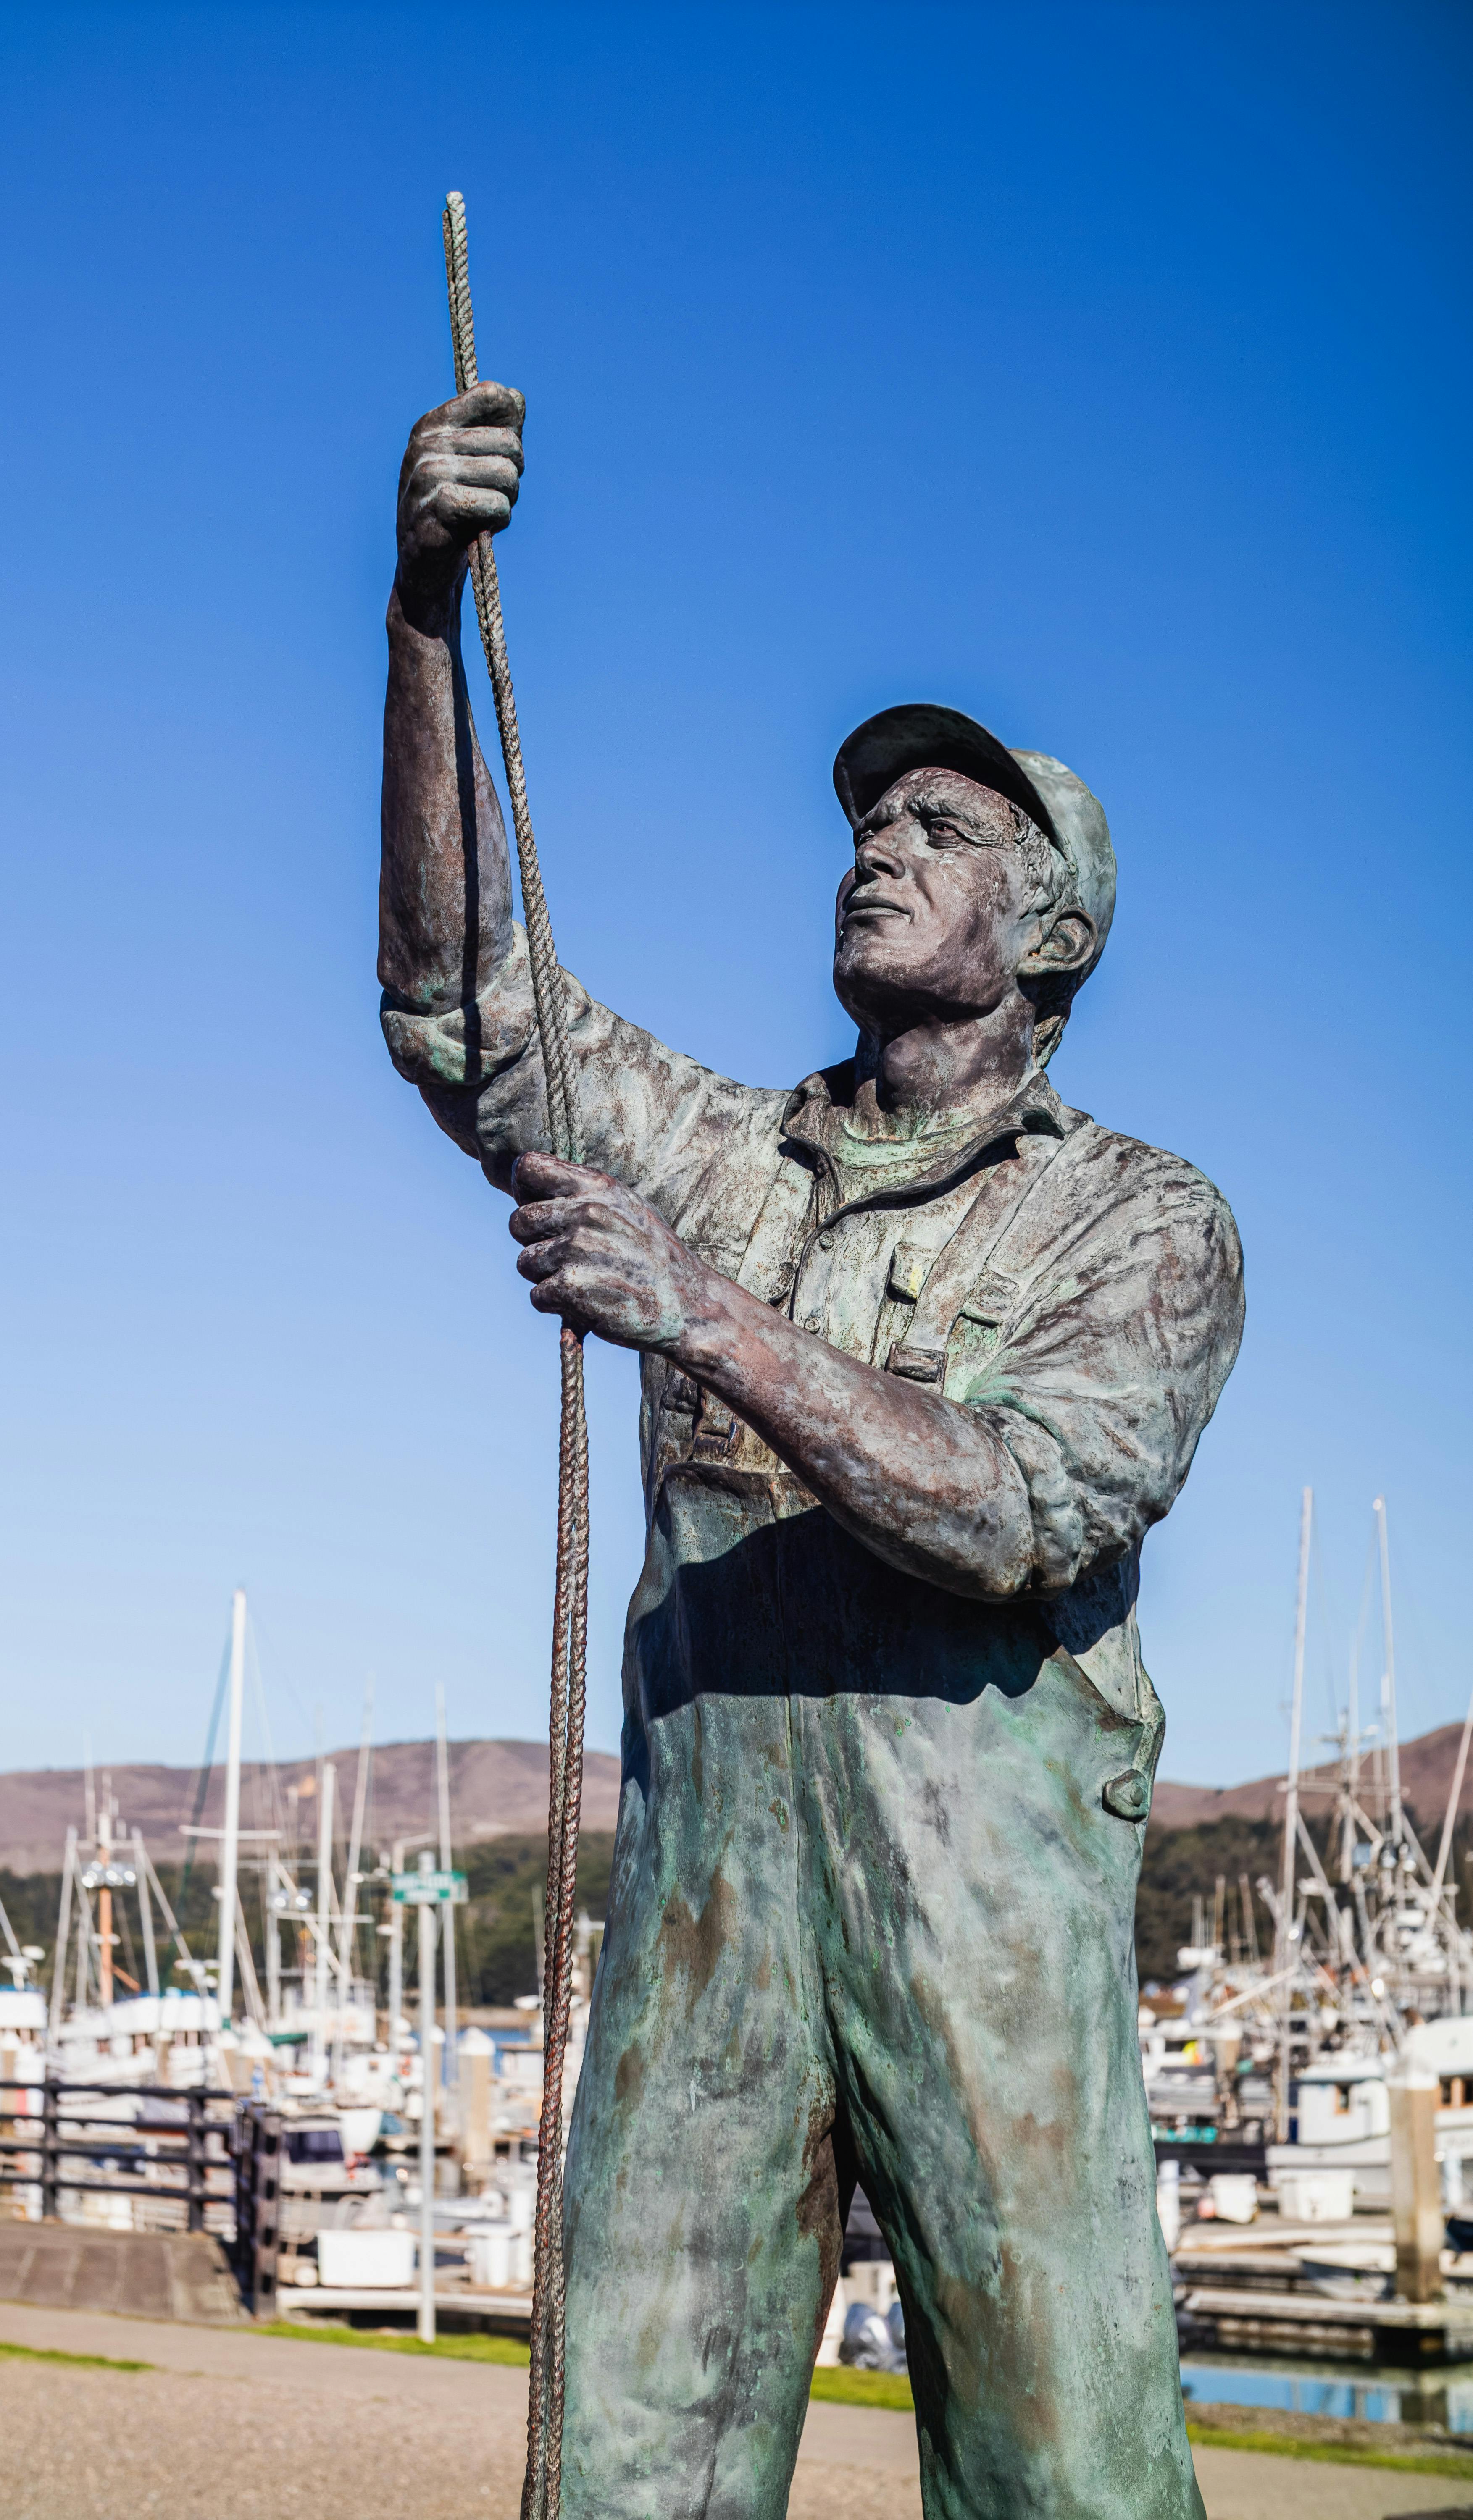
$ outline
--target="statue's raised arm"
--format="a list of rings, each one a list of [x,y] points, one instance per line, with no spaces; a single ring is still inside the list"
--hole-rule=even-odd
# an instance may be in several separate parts
[[[476,735],[462,656],[460,625],[468,548],[480,534],[506,526],[521,485],[523,403],[513,388],[481,383],[422,418],[411,431],[397,487],[397,568],[388,612],[389,674],[385,715],[379,965],[385,1036],[396,1068],[419,1089],[440,1126],[505,1190],[520,1153],[547,1147],[545,1091],[525,934],[513,918],[509,859],[502,812]],[[747,1090],[672,1051],[593,1001],[568,973],[563,976],[588,1157],[691,1231],[691,1193],[717,1151],[755,1125],[774,1128],[787,1095]]]
[[[422,1015],[470,1009],[506,960],[512,941],[510,874],[502,816],[475,731],[461,652],[460,621],[468,547],[482,531],[499,531],[510,519],[522,473],[523,397],[511,388],[485,382],[422,417],[411,432],[400,472],[397,507],[397,565],[388,615],[390,665],[385,721],[380,973],[390,1009]]]

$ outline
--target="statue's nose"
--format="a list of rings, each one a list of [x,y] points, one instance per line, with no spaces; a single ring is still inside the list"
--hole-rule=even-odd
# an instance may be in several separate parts
[[[873,876],[901,873],[904,863],[903,854],[892,832],[868,834],[855,844],[855,871],[861,876]]]

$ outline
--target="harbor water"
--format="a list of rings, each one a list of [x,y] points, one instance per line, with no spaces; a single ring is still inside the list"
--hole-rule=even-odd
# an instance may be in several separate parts
[[[1358,2363],[1349,2372],[1345,2364],[1266,2357],[1216,2356],[1210,2359],[1182,2358],[1181,2378],[1189,2415],[1194,2406],[1231,2406],[1345,2420],[1405,2424],[1473,2437],[1473,2362],[1421,2373]]]

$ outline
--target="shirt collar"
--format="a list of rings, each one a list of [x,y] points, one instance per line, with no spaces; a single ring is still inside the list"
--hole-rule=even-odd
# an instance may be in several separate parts
[[[974,1127],[947,1135],[938,1147],[936,1164],[905,1182],[907,1192],[933,1188],[967,1171],[981,1155],[1002,1141],[1039,1133],[1065,1139],[1085,1115],[1064,1104],[1041,1069],[1034,1069],[1001,1104],[978,1116]],[[852,1059],[806,1077],[791,1094],[781,1121],[785,1136],[818,1152],[832,1165],[839,1150],[839,1134],[856,1089],[855,1064]],[[883,1173],[876,1173],[875,1191],[883,1188]],[[904,1142],[912,1152],[924,1140]]]

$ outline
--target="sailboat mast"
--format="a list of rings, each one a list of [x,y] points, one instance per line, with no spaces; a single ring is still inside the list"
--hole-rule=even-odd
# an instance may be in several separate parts
[[[443,1969],[445,2019],[444,2073],[446,2082],[452,2084],[457,2080],[455,1937],[452,1908],[446,1910],[443,1934]],[[437,1685],[437,1732],[439,1844],[441,1868],[448,1871],[452,1867],[446,1718],[443,1687]]]
[[[1394,1844],[1400,1845],[1404,1832],[1400,1768],[1394,1636],[1390,1578],[1387,1511],[1384,1498],[1378,1497],[1372,1503],[1378,1528],[1383,1624],[1384,1661],[1382,1688],[1383,1730],[1387,1745],[1390,1809],[1389,1836]]]
[[[98,1817],[98,1856],[101,1878],[99,1890],[98,1957],[99,2002],[104,2010],[112,2005],[114,1991],[113,1952],[115,1937],[113,1930],[112,1867],[112,1807],[111,1775],[105,1772],[103,1798]]]
[[[322,1762],[319,1801],[319,1824],[314,2005],[312,2053],[319,2070],[326,2052],[329,1971],[329,1943],[332,1877],[331,1873],[335,1769],[331,1762]]]
[[[1290,1969],[1294,1956],[1295,1878],[1300,1798],[1299,1792],[1310,1553],[1312,1512],[1312,1489],[1305,1487],[1302,1500],[1294,1651],[1289,1771],[1286,1791],[1280,1895],[1279,1933],[1275,1968],[1280,1974]],[[1293,1980],[1285,1974],[1281,1990],[1281,2044],[1277,2116],[1277,2140],[1288,2141]]]
[[[233,1594],[230,1660],[225,1810],[220,1865],[220,1904],[217,1986],[221,2029],[229,2028],[233,2008],[240,1808],[240,1781],[244,1686],[246,1595],[239,1588]]]
[[[389,1943],[389,2048],[391,2074],[397,2075],[400,2067],[400,2019],[403,2002],[403,1908],[397,1898],[391,1900]],[[403,1871],[405,1851],[402,1841],[395,1841],[391,1847],[391,1869],[394,1876]]]
[[[275,2029],[281,2025],[281,1972],[280,1909],[278,1902],[285,1888],[285,1879],[274,1852],[267,1859],[267,1877],[268,1889],[265,1917],[265,1956],[267,1974],[267,2004],[268,2028]]]

